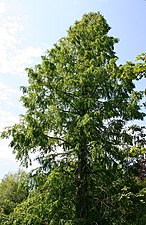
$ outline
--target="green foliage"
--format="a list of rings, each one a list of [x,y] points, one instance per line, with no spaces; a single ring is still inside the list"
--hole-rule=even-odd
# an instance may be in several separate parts
[[[72,178],[70,177],[68,173],[63,172],[55,170],[50,173],[50,174],[46,180],[45,183],[35,190],[32,191],[26,201],[21,203],[18,207],[15,208],[13,215],[13,223],[17,225],[18,224],[24,224],[22,225],[29,224],[35,224],[37,225],[41,224],[45,224],[45,223],[54,225],[57,224],[64,224],[64,223],[60,221],[65,221],[72,220],[74,217],[74,210],[75,212],[74,203],[75,199],[74,201],[75,196],[73,196],[74,191],[73,189],[75,188],[73,182],[74,182]]]
[[[9,220],[9,216],[13,211],[16,206],[20,203],[27,198],[28,194],[28,185],[27,174],[23,171],[18,171],[18,172],[13,174],[11,173],[7,174],[2,180],[0,184],[0,224],[7,224],[6,221]]]
[[[23,164],[28,167],[31,162],[30,153],[34,153],[40,165],[38,172],[33,180],[34,188],[27,199],[15,208],[12,218],[13,224],[41,224],[45,223],[51,225],[61,224],[82,225],[98,224],[99,225],[128,225],[141,224],[139,217],[144,218],[142,210],[144,204],[145,198],[144,194],[140,193],[141,189],[137,181],[140,171],[139,162],[145,150],[144,147],[145,140],[143,128],[134,126],[128,127],[128,122],[135,120],[144,120],[145,114],[141,109],[141,101],[145,95],[144,90],[138,91],[135,90],[135,81],[145,77],[146,62],[143,56],[139,58],[141,61],[137,63],[127,62],[123,65],[117,66],[117,57],[114,51],[114,46],[119,40],[108,35],[110,28],[103,16],[99,13],[90,13],[83,16],[82,20],[76,22],[73,26],[69,28],[67,36],[59,40],[51,50],[47,51],[45,56],[42,56],[42,63],[33,68],[27,68],[29,87],[21,87],[23,94],[21,100],[26,110],[25,116],[21,114],[20,123],[8,128],[3,132],[2,137],[7,138],[12,137],[10,144],[17,158]]]

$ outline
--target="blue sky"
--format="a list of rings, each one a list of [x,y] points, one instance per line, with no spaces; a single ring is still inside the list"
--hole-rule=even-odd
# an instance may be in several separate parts
[[[95,12],[100,11],[105,17],[112,28],[109,34],[120,39],[120,42],[115,47],[120,64],[126,61],[134,61],[137,55],[146,51],[146,0],[64,0],[0,0],[0,81],[0,132],[4,126],[11,125],[18,121],[18,115],[24,111],[19,101],[20,94],[20,86],[27,84],[27,76],[24,70],[26,67],[33,66],[41,60],[41,55],[43,55],[46,49],[49,49],[60,38],[66,35],[66,29],[77,20],[81,19],[82,15],[89,12]],[[12,149],[8,148],[8,141],[4,140],[0,140],[0,179],[7,173],[10,171],[16,171],[20,164],[16,162],[15,157],[12,153]],[[139,85],[144,87],[146,86],[146,82],[145,80]]]

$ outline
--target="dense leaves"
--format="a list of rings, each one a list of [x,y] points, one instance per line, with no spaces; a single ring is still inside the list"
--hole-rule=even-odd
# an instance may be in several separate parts
[[[14,216],[14,224],[75,224],[90,225],[88,224],[109,225],[124,225],[141,224],[135,219],[142,216],[142,211],[144,195],[139,193],[141,189],[138,183],[138,179],[141,169],[139,163],[144,153],[145,135],[143,128],[136,129],[136,126],[128,127],[129,121],[138,120],[143,120],[145,116],[141,106],[144,95],[144,90],[138,91],[135,88],[135,82],[145,77],[146,65],[144,55],[139,56],[138,63],[127,62],[123,65],[117,65],[117,57],[114,51],[114,46],[119,40],[108,35],[110,28],[103,16],[99,13],[90,13],[83,16],[82,20],[75,23],[68,31],[67,36],[59,40],[51,50],[47,51],[45,56],[42,57],[42,63],[32,68],[27,68],[29,87],[22,87],[23,95],[21,99],[26,110],[25,115],[21,115],[20,123],[8,128],[3,132],[2,136],[6,138],[11,136],[12,140],[10,144],[17,158],[27,167],[31,161],[31,152],[38,161],[40,165],[34,180],[34,189],[27,200],[15,209]],[[45,174],[43,180],[41,174]]]
[[[14,209],[17,205],[23,201],[28,197],[29,187],[27,175],[25,172],[20,170],[16,173],[12,174],[12,173],[7,174],[2,180],[0,184],[0,224],[7,224],[6,223],[6,221],[9,220],[9,216],[13,213]],[[4,222],[5,220],[5,223]]]

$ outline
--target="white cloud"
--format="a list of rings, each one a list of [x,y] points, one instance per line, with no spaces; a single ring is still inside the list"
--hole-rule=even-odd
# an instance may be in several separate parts
[[[5,127],[14,125],[14,123],[18,122],[19,117],[15,115],[11,112],[0,109],[0,131],[2,131]]]
[[[10,126],[17,122],[18,122],[19,117],[16,112],[18,106],[16,104],[18,99],[20,95],[20,93],[17,89],[13,88],[10,87],[6,85],[2,82],[0,82],[0,133],[6,126]]]
[[[1,14],[5,13],[6,9],[6,6],[4,2],[0,2],[0,14]]]
[[[5,174],[13,169],[14,170],[19,167],[19,164],[16,162],[14,154],[12,154],[12,150],[9,146],[10,140],[0,140],[0,163],[1,165],[0,178]],[[4,127],[13,125],[14,123],[18,121],[18,117],[13,115],[12,113],[4,110],[0,110],[0,131],[1,133]]]
[[[12,152],[12,150],[9,146],[8,148],[9,142],[8,140],[0,140],[0,163],[1,167],[0,174],[0,180],[9,172],[13,172],[17,171],[20,167],[20,162],[16,161],[15,156]]]
[[[20,93],[17,89],[12,88],[8,86],[2,82],[0,80],[0,105],[5,104],[5,105],[10,106],[14,105],[14,98],[17,98],[18,100]]]
[[[10,72],[10,66],[12,57],[13,59],[13,53],[14,55],[18,44],[17,42],[17,38],[18,32],[19,31],[24,28],[20,25],[22,24],[18,22],[17,18],[10,18],[10,17],[5,20],[5,19],[2,20],[0,26],[0,71],[1,73]]]
[[[16,73],[20,73],[24,71],[25,67],[29,66],[33,61],[34,58],[39,57],[41,56],[42,52],[41,48],[32,46],[26,46],[24,40],[22,36],[22,31],[24,31],[24,24],[23,19],[22,17],[14,16],[5,16],[1,15],[0,32],[0,73],[7,73],[11,74]],[[0,3],[0,7],[1,5],[3,3]]]
[[[32,62],[33,64],[33,58],[36,57],[40,57],[42,53],[42,49],[40,48],[35,48],[31,46],[29,46],[25,48],[20,50],[20,49],[16,51],[16,53],[12,60],[10,64],[10,71],[13,73],[21,73],[24,69],[26,66],[27,68],[29,64],[30,66]]]
[[[14,156],[12,153],[12,148],[11,150],[8,146],[10,141],[6,140],[0,140],[0,147],[1,145],[0,150],[0,159],[7,159],[11,160],[9,159],[14,160],[15,157]]]
[[[24,68],[32,65],[34,59],[41,56],[42,52],[41,48],[32,46],[34,44],[27,45],[24,38],[25,32],[25,28],[24,24],[25,20],[25,15],[19,16],[11,16],[12,14],[10,12],[7,16],[7,6],[10,10],[10,4],[6,1],[0,1],[0,60],[0,78],[6,75],[6,79],[1,79],[0,84],[0,133],[4,127],[13,125],[13,124],[18,122],[19,118],[18,113],[19,115],[22,111],[17,104],[20,95],[20,91],[16,89],[17,85],[21,82],[22,77],[19,76],[17,81],[17,75],[24,74]],[[1,167],[0,176],[10,170],[15,168],[16,164],[15,157],[12,153],[12,149],[8,145],[10,140],[0,140],[0,163]],[[12,6],[12,13],[13,13],[13,4]],[[12,82],[8,79],[13,79]],[[5,80],[5,84],[3,81],[1,80]]]

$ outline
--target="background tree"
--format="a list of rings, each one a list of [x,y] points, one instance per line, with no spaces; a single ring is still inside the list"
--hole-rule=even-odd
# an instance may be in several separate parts
[[[13,147],[16,158],[20,160],[22,164],[28,166],[30,161],[30,153],[35,153],[37,159],[43,172],[48,173],[56,169],[65,173],[69,173],[73,180],[72,196],[71,200],[76,210],[70,209],[71,214],[75,211],[75,215],[67,218],[62,214],[59,215],[60,222],[72,219],[72,224],[99,224],[134,224],[135,220],[133,216],[141,206],[140,202],[139,189],[135,187],[135,174],[130,165],[133,164],[132,168],[137,168],[138,162],[137,156],[133,157],[130,151],[133,145],[132,140],[132,136],[126,127],[127,122],[133,120],[143,120],[145,115],[141,110],[141,101],[144,95],[144,91],[136,91],[134,81],[140,79],[145,76],[145,62],[144,58],[139,64],[128,62],[124,65],[118,66],[116,62],[118,59],[114,51],[114,45],[118,40],[108,35],[110,28],[103,16],[99,13],[90,13],[83,16],[82,20],[75,23],[75,25],[69,28],[67,37],[60,39],[51,50],[47,51],[46,55],[42,57],[42,63],[32,68],[27,68],[29,85],[28,87],[22,87],[23,95],[21,98],[24,106],[27,110],[25,114],[21,116],[20,123],[13,126],[4,131],[2,136],[7,137],[12,136],[11,147]],[[127,204],[129,200],[132,215],[128,218],[124,208]],[[118,223],[117,220],[117,207],[119,204],[121,208]],[[54,222],[48,224],[59,224],[54,217]],[[141,144],[137,147],[141,155]],[[63,195],[59,192],[58,199]],[[138,208],[135,202],[135,198],[138,203]],[[58,214],[62,211],[58,210]]]
[[[25,224],[29,225],[34,224],[42,225],[43,224],[68,224],[69,220],[73,224],[75,217],[75,207],[73,203],[73,198],[75,198],[74,191],[74,182],[70,175],[66,173],[56,170],[51,171],[50,175],[43,178],[44,183],[36,187],[30,192],[29,197],[15,208],[14,212],[11,216],[11,220],[15,225],[19,224],[20,225]]]
[[[13,174],[14,173],[10,173],[5,176],[2,180],[0,184],[0,224],[4,224],[4,219],[8,218],[9,216],[13,211],[16,206],[20,203],[27,198],[28,194],[28,183],[27,176],[26,172],[19,170],[19,171]]]

